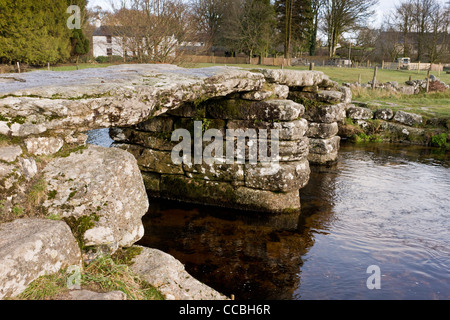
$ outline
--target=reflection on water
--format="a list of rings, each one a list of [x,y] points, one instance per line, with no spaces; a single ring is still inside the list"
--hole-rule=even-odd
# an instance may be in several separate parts
[[[109,129],[107,128],[105,129],[98,129],[87,132],[88,138],[86,142],[89,144],[91,144],[106,147],[110,147],[113,142],[114,142],[109,136]]]
[[[276,216],[189,205],[182,203],[152,200],[150,212],[143,218],[146,234],[139,244],[160,249],[171,254],[185,264],[187,271],[200,280],[227,295],[235,294],[236,299],[450,299],[450,221],[449,199],[450,177],[448,153],[435,153],[429,148],[388,145],[372,145],[356,146],[343,143],[338,162],[331,167],[313,167],[309,184],[301,192],[302,214]],[[381,289],[368,290],[366,268],[371,265],[379,265],[381,272]]]

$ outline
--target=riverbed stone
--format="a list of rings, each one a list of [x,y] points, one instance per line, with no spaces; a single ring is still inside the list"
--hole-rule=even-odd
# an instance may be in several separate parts
[[[417,114],[407,112],[399,110],[395,114],[394,118],[392,119],[400,123],[410,126],[418,125],[422,124],[423,120],[422,116]]]
[[[346,110],[346,116],[351,119],[358,120],[363,120],[372,119],[373,117],[372,109],[360,107],[352,105]]]
[[[30,283],[41,276],[58,272],[62,268],[74,265],[82,268],[81,251],[69,227],[65,222],[46,219],[27,219],[18,219],[12,222],[0,224],[0,299],[8,297],[15,297],[25,290]]]
[[[133,272],[139,275],[148,283],[158,289],[167,300],[229,300],[226,296],[197,280],[188,273],[181,262],[170,255],[160,250],[146,247],[139,247],[143,249],[140,254],[133,258],[130,268]]]
[[[384,141],[393,142],[399,142],[415,144],[426,144],[429,142],[429,138],[425,129],[412,127],[398,123],[394,122],[382,121],[381,126],[382,132],[381,137]]]
[[[374,118],[377,119],[386,120],[390,120],[393,118],[394,114],[393,110],[389,108],[383,108],[381,109],[377,109],[374,113]]]
[[[92,226],[81,236],[85,246],[108,246],[113,253],[120,246],[130,246],[143,236],[144,231],[141,219],[147,212],[149,204],[142,177],[136,160],[129,152],[116,148],[108,148],[90,145],[85,149],[75,152],[64,158],[59,158],[50,163],[43,171],[44,177],[47,182],[47,188],[52,196],[43,203],[49,214],[53,214],[62,218],[87,219]]]

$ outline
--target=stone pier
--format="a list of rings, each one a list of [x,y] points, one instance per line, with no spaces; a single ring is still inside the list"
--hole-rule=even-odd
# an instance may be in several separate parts
[[[282,213],[300,211],[299,190],[308,183],[310,171],[308,163],[323,164],[336,160],[340,141],[337,122],[345,118],[345,109],[351,98],[351,92],[345,88],[338,88],[337,84],[320,72],[281,70],[256,70],[263,75],[265,81],[261,87],[255,90],[235,92],[225,96],[186,102],[175,109],[133,126],[111,128],[110,134],[117,147],[127,150],[135,156],[141,169],[146,187],[150,195],[168,199],[263,212]],[[203,133],[214,130],[223,143],[221,155],[215,156],[213,165],[203,162],[194,164],[194,142],[196,122]],[[175,164],[171,156],[172,150],[179,144],[178,139],[172,139],[172,133],[178,129],[186,129],[192,139],[189,159],[182,164]],[[278,156],[275,162],[254,157],[258,163],[251,163],[249,157],[252,151],[259,155],[261,139],[271,148],[270,132],[274,129],[279,130]],[[233,160],[230,164],[224,156],[230,131],[241,130],[248,142],[242,150],[235,144],[233,148]],[[200,139],[202,153],[213,143],[209,140]],[[261,133],[268,133],[267,139],[261,137]]]

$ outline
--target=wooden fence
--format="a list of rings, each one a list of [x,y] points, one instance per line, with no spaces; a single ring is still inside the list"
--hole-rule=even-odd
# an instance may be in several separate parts
[[[248,64],[272,66],[290,66],[291,64],[290,59],[280,58],[262,58],[236,57],[207,56],[203,55],[183,55],[182,60],[189,63],[206,63],[229,64]]]
[[[354,62],[350,65],[345,65],[336,64],[334,60],[326,59],[326,57],[310,57],[287,59],[281,57],[277,58],[271,57],[267,58],[261,57],[252,58],[248,57],[229,57],[217,56],[195,55],[182,55],[182,61],[189,63],[205,63],[228,64],[246,64],[270,66],[276,66],[307,65],[313,63],[317,66],[334,66],[360,68],[371,68],[375,65],[378,65],[381,69],[402,70],[409,70],[426,71],[430,69],[431,71],[443,71],[443,66],[441,63],[437,64],[431,64],[431,69],[430,68],[430,63],[420,63],[422,62],[404,64],[396,62],[390,62],[374,63],[370,61],[362,62]]]
[[[422,62],[414,63],[409,63],[405,64],[396,62],[382,62],[382,69],[401,70],[413,70],[422,71],[420,70],[427,71],[427,70],[434,71],[443,71],[443,66],[441,63],[437,64],[431,64],[431,69],[430,67],[430,63],[420,63]]]

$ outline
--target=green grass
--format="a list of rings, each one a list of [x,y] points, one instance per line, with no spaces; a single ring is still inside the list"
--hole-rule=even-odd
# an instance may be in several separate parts
[[[102,64],[80,63],[78,66],[78,70],[84,69],[95,68],[103,68],[113,65],[111,64],[106,64],[108,63]],[[77,66],[75,65],[62,65],[58,66],[53,66],[51,67],[51,71],[72,71],[77,70]],[[45,71],[48,70],[48,67],[38,68],[37,70]]]
[[[395,93],[390,93],[385,91],[379,90],[372,91],[371,89],[361,89],[353,91],[353,101],[377,104],[391,109],[394,111],[400,110],[420,114],[429,118],[436,117],[450,117],[450,90],[443,92],[422,93],[415,95],[406,95]]]
[[[130,270],[126,262],[114,257],[108,256],[100,256],[82,269],[81,278],[81,288],[101,292],[106,292],[118,290],[123,292],[127,295],[127,300],[163,300],[164,298],[158,290],[144,281]],[[68,292],[67,283],[71,273],[67,272],[67,269],[62,269],[54,274],[41,276],[30,284],[27,289],[14,299],[25,300],[44,300],[63,299],[68,298]]]
[[[450,117],[450,92],[435,92],[427,94],[423,93],[416,95],[406,95],[390,92],[383,90],[374,90],[361,88],[357,90],[353,90],[353,100],[360,102],[374,102],[379,104],[383,107],[388,107],[394,110],[402,110],[417,113],[427,117]],[[353,83],[357,81],[360,73],[361,75],[361,82],[366,83],[373,78],[373,68],[342,68],[326,66],[317,66],[314,70],[322,71],[333,80],[341,84],[345,82]],[[402,85],[411,76],[413,80],[422,79],[426,77],[426,71],[421,71],[395,70],[378,69],[377,74],[377,82],[386,82],[395,81]],[[230,64],[230,66],[252,69],[264,68],[269,69],[278,69],[281,67],[275,66],[266,66],[243,64]],[[196,64],[185,64],[180,66],[188,68],[198,68],[215,66],[224,64],[201,63]],[[450,83],[450,74],[441,71],[440,80],[446,83]],[[307,66],[301,67],[286,67],[286,69],[299,70],[309,70]],[[432,71],[431,74],[438,76],[438,71]]]
[[[352,83],[358,81],[359,74],[361,74],[361,82],[366,83],[373,79],[373,68],[344,68],[325,66],[316,66],[314,70],[322,71],[333,80],[339,83],[348,82]],[[411,75],[412,80],[425,79],[428,71],[420,71],[418,74],[417,71],[377,69],[377,82],[383,82],[396,81],[401,84],[408,80]],[[280,66],[267,66],[244,64],[227,64],[227,66],[232,66],[251,69],[265,68],[266,69],[280,69]],[[192,68],[201,68],[215,66],[222,66],[225,64],[201,63],[185,63],[180,65],[181,67]],[[446,74],[446,72],[441,72],[439,77],[443,82],[450,83],[450,74]],[[293,67],[285,67],[286,69],[299,70],[309,70],[309,66],[297,66]],[[438,77],[438,71],[433,71],[429,73],[437,77]]]

